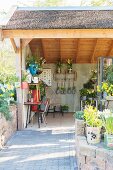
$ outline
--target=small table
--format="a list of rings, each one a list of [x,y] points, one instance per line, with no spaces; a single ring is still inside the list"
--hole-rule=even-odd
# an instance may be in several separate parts
[[[28,106],[27,111],[26,125],[25,128],[27,128],[28,122],[28,120],[30,124],[31,111],[31,106],[37,105],[35,106],[39,107],[37,106],[42,104],[42,102],[40,101],[38,102],[23,102],[25,103],[23,104]],[[30,114],[29,112],[30,109]],[[38,110],[38,109],[37,108],[37,110]]]

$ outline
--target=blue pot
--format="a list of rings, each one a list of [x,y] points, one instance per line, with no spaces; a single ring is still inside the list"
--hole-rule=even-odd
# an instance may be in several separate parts
[[[38,66],[38,64],[30,64],[29,68],[30,72],[33,76],[37,74]]]

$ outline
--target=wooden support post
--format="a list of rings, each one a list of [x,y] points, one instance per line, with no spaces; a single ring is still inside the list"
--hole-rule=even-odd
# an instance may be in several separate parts
[[[23,109],[23,102],[22,95],[22,91],[21,87],[19,88],[17,88],[17,100],[18,114],[18,130],[21,130],[23,127],[23,115],[22,117]],[[20,84],[21,83],[22,69],[22,42],[20,38],[19,43],[19,47],[18,45],[19,50],[16,56],[16,72],[19,79]]]

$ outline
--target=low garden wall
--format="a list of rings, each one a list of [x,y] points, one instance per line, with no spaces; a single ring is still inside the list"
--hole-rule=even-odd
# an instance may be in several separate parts
[[[11,120],[6,120],[0,113],[0,149],[5,145],[7,141],[17,129],[17,107],[15,105],[12,105],[10,106],[11,118],[12,116]]]
[[[99,145],[89,145],[86,140],[86,137],[84,136],[76,136],[76,154],[78,166],[79,168],[77,169],[82,170],[113,170],[113,150],[109,150],[103,147],[103,143],[97,144]]]

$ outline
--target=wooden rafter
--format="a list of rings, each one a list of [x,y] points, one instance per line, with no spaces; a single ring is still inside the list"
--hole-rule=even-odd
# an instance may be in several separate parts
[[[39,30],[3,30],[3,38],[113,38],[113,29],[41,29]]]
[[[41,39],[42,47],[43,55],[46,60],[46,52],[44,44],[44,39]]]
[[[32,39],[33,38],[29,38],[27,39],[22,39],[22,48],[24,48],[29,44]]]
[[[93,51],[91,58],[91,63],[95,62],[94,61],[94,59],[97,47],[98,43],[98,39],[96,39]]]
[[[80,43],[80,39],[77,39],[77,47],[76,52],[75,56],[76,54],[75,63],[77,63],[79,56],[79,51]]]
[[[60,61],[62,61],[62,50],[61,43],[61,39],[59,39],[59,51]]]
[[[18,51],[18,49],[15,42],[14,38],[10,38],[11,43],[16,54]]]
[[[107,54],[107,56],[110,56],[112,51],[113,51],[113,41],[112,39],[111,45]]]

